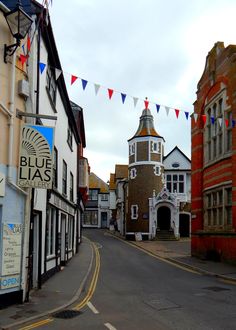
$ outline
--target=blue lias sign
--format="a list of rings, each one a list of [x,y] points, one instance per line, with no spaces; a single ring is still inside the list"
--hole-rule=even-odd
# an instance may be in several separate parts
[[[21,137],[20,154],[19,161],[18,184],[21,187],[51,189],[52,187],[53,171],[53,152],[54,132],[54,128],[45,126],[24,124],[22,127],[21,132]]]

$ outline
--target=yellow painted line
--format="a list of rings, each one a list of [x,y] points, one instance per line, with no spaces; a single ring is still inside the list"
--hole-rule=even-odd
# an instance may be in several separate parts
[[[93,242],[91,242],[95,251],[95,269],[91,283],[89,288],[88,293],[84,299],[78,305],[73,308],[73,310],[79,310],[87,304],[91,298],[95,290],[99,274],[100,268],[100,256],[98,248]],[[18,330],[28,330],[36,328],[47,324],[55,320],[52,318],[48,319],[46,319],[29,325]]]
[[[220,281],[227,284],[236,285],[236,280],[234,281],[235,280],[225,279],[219,278]]]
[[[146,250],[147,249],[142,248],[137,245],[133,243],[131,243],[116,236],[112,235],[111,236],[135,248],[157,259],[164,262],[169,264],[175,267],[182,269],[182,270],[190,272],[196,274],[201,275],[201,273],[196,270],[193,270],[189,268],[184,266],[185,265],[180,265],[176,263],[166,259],[151,252]]]
[[[77,305],[72,309],[77,311],[83,308],[90,300],[93,295],[96,288],[98,278],[100,269],[100,256],[98,248],[94,243],[92,243],[95,250],[95,258],[96,262],[95,269],[91,283],[87,294],[83,300]]]
[[[51,317],[50,319],[46,319],[32,324],[25,327],[18,329],[21,330],[27,330],[37,328],[37,327],[45,325],[53,321],[53,320]]]

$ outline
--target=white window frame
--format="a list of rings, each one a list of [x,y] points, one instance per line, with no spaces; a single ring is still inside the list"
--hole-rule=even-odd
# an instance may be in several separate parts
[[[150,151],[151,153],[155,153],[160,154],[161,152],[161,142],[159,141],[152,141],[154,140],[150,141]]]
[[[129,156],[134,155],[135,155],[135,147],[136,147],[135,143],[133,143],[129,145]]]
[[[135,179],[137,175],[137,171],[136,168],[132,168],[130,171],[130,179]]]
[[[73,248],[73,231],[74,221],[74,217],[70,215],[68,217],[68,250],[72,250]]]
[[[137,220],[138,218],[138,205],[131,205],[131,219],[133,220]]]
[[[226,89],[224,89],[208,104],[205,107],[204,111],[207,117],[206,124],[204,130],[204,164],[213,163],[217,161],[225,155],[232,151],[232,119],[231,121],[232,112],[231,107],[227,107],[226,100]],[[225,122],[226,118],[230,124],[226,128]],[[214,119],[214,124],[210,121],[212,116]]]
[[[166,173],[165,175],[165,179],[167,188],[170,193],[174,193],[176,192],[178,194],[186,194],[186,173],[179,173],[173,172],[175,173]],[[179,191],[180,183],[183,183],[183,192],[181,192]],[[176,175],[178,180],[174,181],[174,178],[172,178]],[[168,180],[167,176],[171,176],[171,180]],[[183,176],[183,180],[180,180],[180,176]],[[174,189],[175,184],[176,182],[176,188],[178,189]],[[169,190],[169,182],[171,186]]]
[[[46,257],[49,258],[53,256],[55,256],[55,251],[56,251],[55,247],[56,237],[56,209],[51,207],[49,207],[48,211],[47,209],[46,226]]]
[[[154,173],[156,176],[160,176],[161,174],[161,169],[160,165],[155,165],[154,168]]]

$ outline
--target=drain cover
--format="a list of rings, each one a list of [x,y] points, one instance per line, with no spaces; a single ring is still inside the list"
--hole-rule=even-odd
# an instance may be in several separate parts
[[[211,287],[206,287],[202,289],[204,289],[216,292],[225,291],[227,291],[231,289],[221,287],[213,286]]]
[[[63,310],[59,312],[52,315],[54,318],[69,319],[73,318],[81,314],[81,312],[80,311],[72,310]]]

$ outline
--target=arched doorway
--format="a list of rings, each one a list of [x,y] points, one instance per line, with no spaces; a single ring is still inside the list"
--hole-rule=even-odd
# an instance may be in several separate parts
[[[162,206],[158,208],[157,215],[157,225],[160,231],[161,230],[168,230],[170,229],[171,211],[169,207],[165,206]]]
[[[190,235],[190,215],[188,214],[180,214],[179,217],[179,229],[180,237],[189,237]]]

